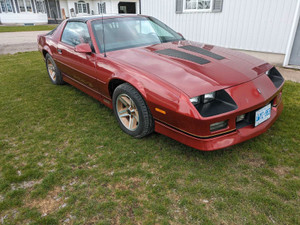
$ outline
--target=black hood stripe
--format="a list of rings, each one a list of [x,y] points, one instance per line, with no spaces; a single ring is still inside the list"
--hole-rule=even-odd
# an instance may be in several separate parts
[[[211,52],[202,48],[190,45],[186,45],[188,46],[183,46],[178,48],[186,49],[185,50],[201,54],[215,59],[220,60],[225,59],[225,57],[219,55]]]
[[[209,63],[210,61],[200,57],[193,55],[180,51],[173,49],[163,49],[165,50],[161,50],[155,51],[155,52],[160,54],[169,56],[182,59],[196,63],[201,65]]]

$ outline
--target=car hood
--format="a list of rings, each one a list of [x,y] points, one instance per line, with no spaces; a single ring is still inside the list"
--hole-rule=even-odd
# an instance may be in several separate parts
[[[125,65],[129,65],[145,73],[149,76],[155,76],[174,86],[184,92],[190,97],[192,97],[244,83],[256,78],[272,67],[271,65],[261,60],[239,52],[219,47],[187,41],[180,41],[176,42],[171,42],[144,47],[134,48],[116,51],[108,53],[108,56],[113,58],[121,63]],[[201,53],[197,52],[200,48]],[[176,56],[172,55],[175,51]],[[183,58],[181,52],[183,52]]]

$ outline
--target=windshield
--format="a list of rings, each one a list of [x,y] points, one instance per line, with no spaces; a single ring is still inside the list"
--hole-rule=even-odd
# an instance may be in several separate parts
[[[117,50],[136,47],[145,46],[162,43],[182,40],[185,39],[173,30],[158,20],[154,18],[148,17],[125,17],[119,18],[105,19],[103,20],[104,28],[104,33],[103,30],[102,20],[96,20],[92,22],[92,26],[100,51],[103,52],[103,35],[105,38],[105,49],[107,52]]]

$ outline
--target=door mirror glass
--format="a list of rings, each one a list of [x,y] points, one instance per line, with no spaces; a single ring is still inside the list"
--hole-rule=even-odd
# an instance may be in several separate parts
[[[92,50],[89,44],[87,43],[82,43],[75,46],[75,51],[79,53],[91,53],[92,51]]]

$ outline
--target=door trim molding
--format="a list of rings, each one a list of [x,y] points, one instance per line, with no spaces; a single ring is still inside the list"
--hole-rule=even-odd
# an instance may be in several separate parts
[[[294,42],[296,35],[298,24],[299,22],[300,24],[300,0],[298,0],[298,1],[294,18],[291,31],[290,34],[288,44],[284,61],[283,66],[286,67],[295,68],[299,69],[299,66],[293,65],[289,65],[290,58]]]

